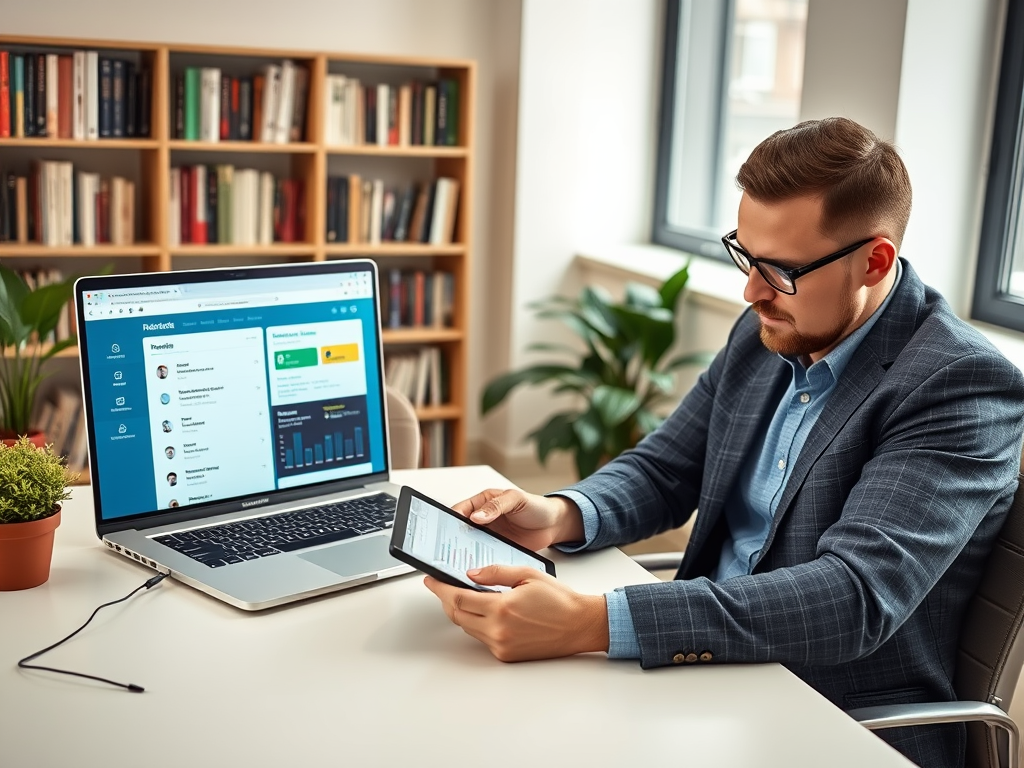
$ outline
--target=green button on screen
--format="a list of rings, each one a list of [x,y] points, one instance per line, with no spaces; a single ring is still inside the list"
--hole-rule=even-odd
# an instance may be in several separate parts
[[[276,370],[314,366],[318,365],[318,353],[316,348],[305,348],[274,353],[274,362]]]

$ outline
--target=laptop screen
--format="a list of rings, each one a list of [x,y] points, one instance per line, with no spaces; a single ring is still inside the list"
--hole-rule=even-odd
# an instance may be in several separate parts
[[[162,514],[173,510],[385,473],[387,468],[375,266],[363,260],[307,265],[84,278],[76,286],[80,325],[79,337],[97,521]]]

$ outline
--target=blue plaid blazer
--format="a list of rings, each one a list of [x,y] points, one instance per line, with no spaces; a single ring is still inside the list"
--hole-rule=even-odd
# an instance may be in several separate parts
[[[855,353],[803,447],[752,573],[720,583],[711,582],[727,532],[723,507],[751,451],[754,437],[774,412],[791,375],[789,367],[760,343],[758,317],[748,310],[737,322],[725,347],[662,428],[573,488],[592,500],[601,515],[594,548],[629,543],[681,525],[700,507],[678,580],[625,588],[645,668],[681,663],[780,662],[839,707],[956,699],[951,683],[961,618],[1015,492],[1024,423],[1024,380],[1020,371],[953,313],[941,296],[923,284],[905,260],[904,274],[891,303]],[[963,760],[965,732],[961,725],[878,732],[916,762],[929,766],[960,766]]]

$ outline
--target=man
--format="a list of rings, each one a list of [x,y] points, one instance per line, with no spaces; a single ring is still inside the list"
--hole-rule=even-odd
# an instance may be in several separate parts
[[[911,191],[906,169],[892,146],[848,119],[809,121],[771,136],[755,149],[737,176],[742,196],[737,231],[722,239],[736,264],[748,275],[744,296],[751,306],[738,320],[724,349],[661,428],[588,479],[549,497],[489,489],[457,506],[458,510],[535,549],[559,543],[567,551],[629,543],[681,525],[700,507],[683,564],[675,581],[627,587],[603,596],[582,595],[531,569],[493,566],[470,573],[480,584],[516,587],[503,593],[475,593],[425,579],[451,619],[505,662],[604,650],[613,658],[639,658],[642,667],[691,663],[780,662],[841,708],[956,698],[951,685],[960,620],[1015,491],[1024,415],[1024,381],[1020,372],[952,312],[897,254],[910,213]],[[965,729],[956,725],[883,731],[879,734],[922,766],[960,766],[964,759]]]

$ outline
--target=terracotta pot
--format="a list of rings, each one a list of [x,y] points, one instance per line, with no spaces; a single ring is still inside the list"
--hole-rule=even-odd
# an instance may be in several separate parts
[[[28,522],[0,524],[0,591],[11,591],[31,588],[42,584],[48,580],[52,555],[54,532],[60,522],[60,506],[57,512],[49,517]]]
[[[38,448],[45,448],[46,441],[44,433],[39,431],[33,431],[28,434],[29,441]],[[3,444],[7,446],[13,446],[17,441],[17,437],[5,432],[0,434]]]

